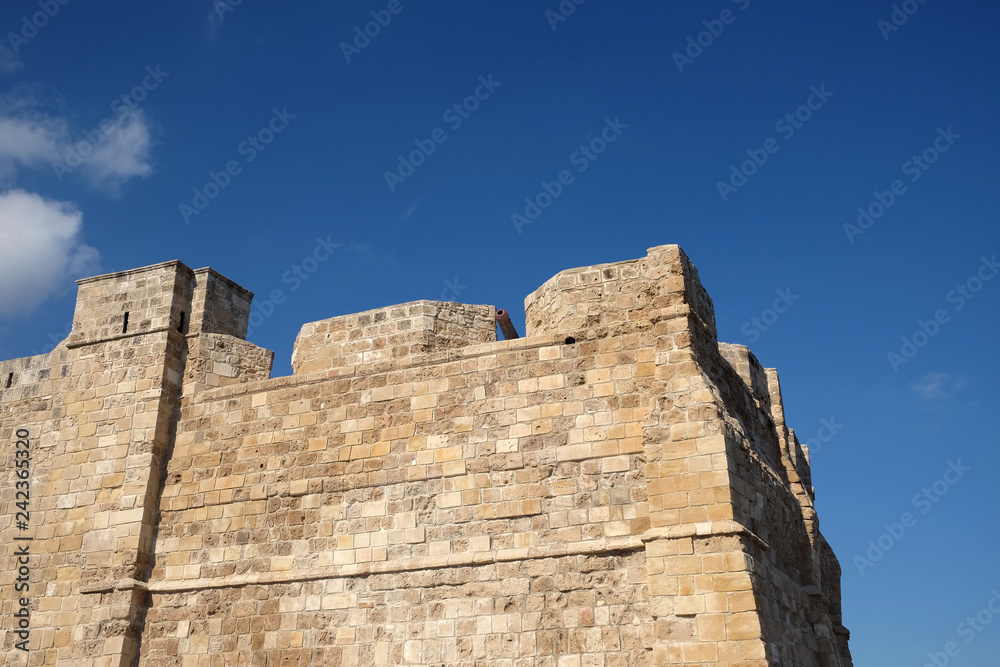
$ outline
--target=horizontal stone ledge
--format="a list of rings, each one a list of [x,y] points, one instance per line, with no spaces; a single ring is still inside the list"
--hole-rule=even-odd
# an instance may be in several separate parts
[[[127,578],[115,581],[106,581],[80,585],[80,594],[92,594],[107,593],[115,591],[121,591],[137,589],[143,591],[149,590],[147,582],[136,580],[132,578]]]
[[[744,535],[748,537],[762,549],[769,550],[769,545],[762,539],[741,523],[730,520],[722,520],[679,525],[675,526],[650,528],[640,537],[643,543],[661,539],[672,540],[687,538],[738,535]]]
[[[67,349],[73,349],[90,345],[115,341],[165,332],[172,333],[184,338],[184,335],[176,331],[176,328],[168,325],[147,330],[121,334],[100,338],[71,340],[72,334],[64,341]]]
[[[641,550],[643,545],[638,536],[625,536],[613,538],[594,540],[542,549],[533,548],[511,549],[489,552],[454,554],[411,559],[405,562],[399,561],[332,566],[298,571],[250,573],[217,578],[150,582],[144,585],[149,592],[163,594],[223,588],[233,588],[254,585],[273,585],[384,574],[391,574],[433,569],[490,565],[494,563],[540,560],[583,555],[598,555],[616,552]],[[81,592],[104,592],[115,589],[106,587],[97,591],[96,586],[89,586],[90,590],[84,590],[81,586]]]

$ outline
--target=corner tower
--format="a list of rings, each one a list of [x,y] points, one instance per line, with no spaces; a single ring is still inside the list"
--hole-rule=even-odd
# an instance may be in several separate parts
[[[12,443],[14,433],[28,433],[31,466],[28,528],[21,534],[31,536],[31,589],[21,593],[31,600],[32,651],[45,652],[45,664],[127,665],[135,661],[148,602],[146,586],[154,557],[158,507],[166,462],[170,455],[182,389],[269,377],[272,353],[244,342],[252,294],[211,269],[192,270],[177,260],[151,266],[80,280],[71,333],[50,354],[0,362],[4,383],[0,387],[0,434]],[[4,597],[13,592],[12,578],[17,567],[8,562],[0,575]],[[3,649],[13,649],[13,632],[3,635]],[[8,512],[0,521],[9,534],[14,529]]]

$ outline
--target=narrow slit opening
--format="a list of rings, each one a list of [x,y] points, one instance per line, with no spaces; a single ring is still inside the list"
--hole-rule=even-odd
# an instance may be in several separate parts
[[[14,375],[12,371],[8,375],[5,388],[9,388],[12,386],[13,378]]]
[[[177,329],[181,334],[185,333],[185,323],[186,315],[184,311],[181,311],[178,325]]]
[[[122,334],[127,333],[128,329],[129,317],[129,312],[125,312],[124,315]]]

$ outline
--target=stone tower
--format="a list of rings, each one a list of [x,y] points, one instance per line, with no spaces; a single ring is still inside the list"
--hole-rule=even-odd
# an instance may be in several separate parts
[[[492,307],[421,301],[306,324],[296,340],[291,377],[270,378],[272,353],[245,341],[252,294],[208,268],[194,271],[176,261],[80,281],[72,332],[52,353],[0,363],[0,433],[6,448],[0,524],[8,550],[0,559],[0,639],[9,665],[484,665],[552,667],[682,665],[849,667],[848,634],[840,622],[840,565],[817,528],[807,451],[785,424],[777,373],[762,367],[746,347],[717,343],[713,306],[688,259],[677,246],[659,246],[640,259],[561,272],[526,298],[527,337],[497,342]],[[16,488],[31,494],[23,522]]]

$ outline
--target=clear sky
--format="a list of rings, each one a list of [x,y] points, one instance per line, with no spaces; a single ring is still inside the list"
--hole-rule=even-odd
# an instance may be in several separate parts
[[[292,345],[301,323],[416,299],[456,300],[508,308],[523,331],[523,297],[561,269],[639,257],[654,244],[679,243],[692,259],[715,302],[721,339],[750,345],[763,365],[780,369],[789,421],[803,440],[814,439],[813,467],[821,527],[842,562],[845,617],[857,666],[944,664],[993,667],[1000,652],[1000,619],[983,610],[1000,586],[996,425],[1000,232],[997,5],[983,1],[907,0],[895,9],[887,2],[766,3],[761,0],[620,3],[597,0],[481,3],[345,0],[337,2],[4,0],[0,19],[0,359],[42,353],[64,336],[72,314],[76,278],[179,258],[193,268],[211,266],[258,294],[251,341],[276,351],[275,375],[288,374]]]

